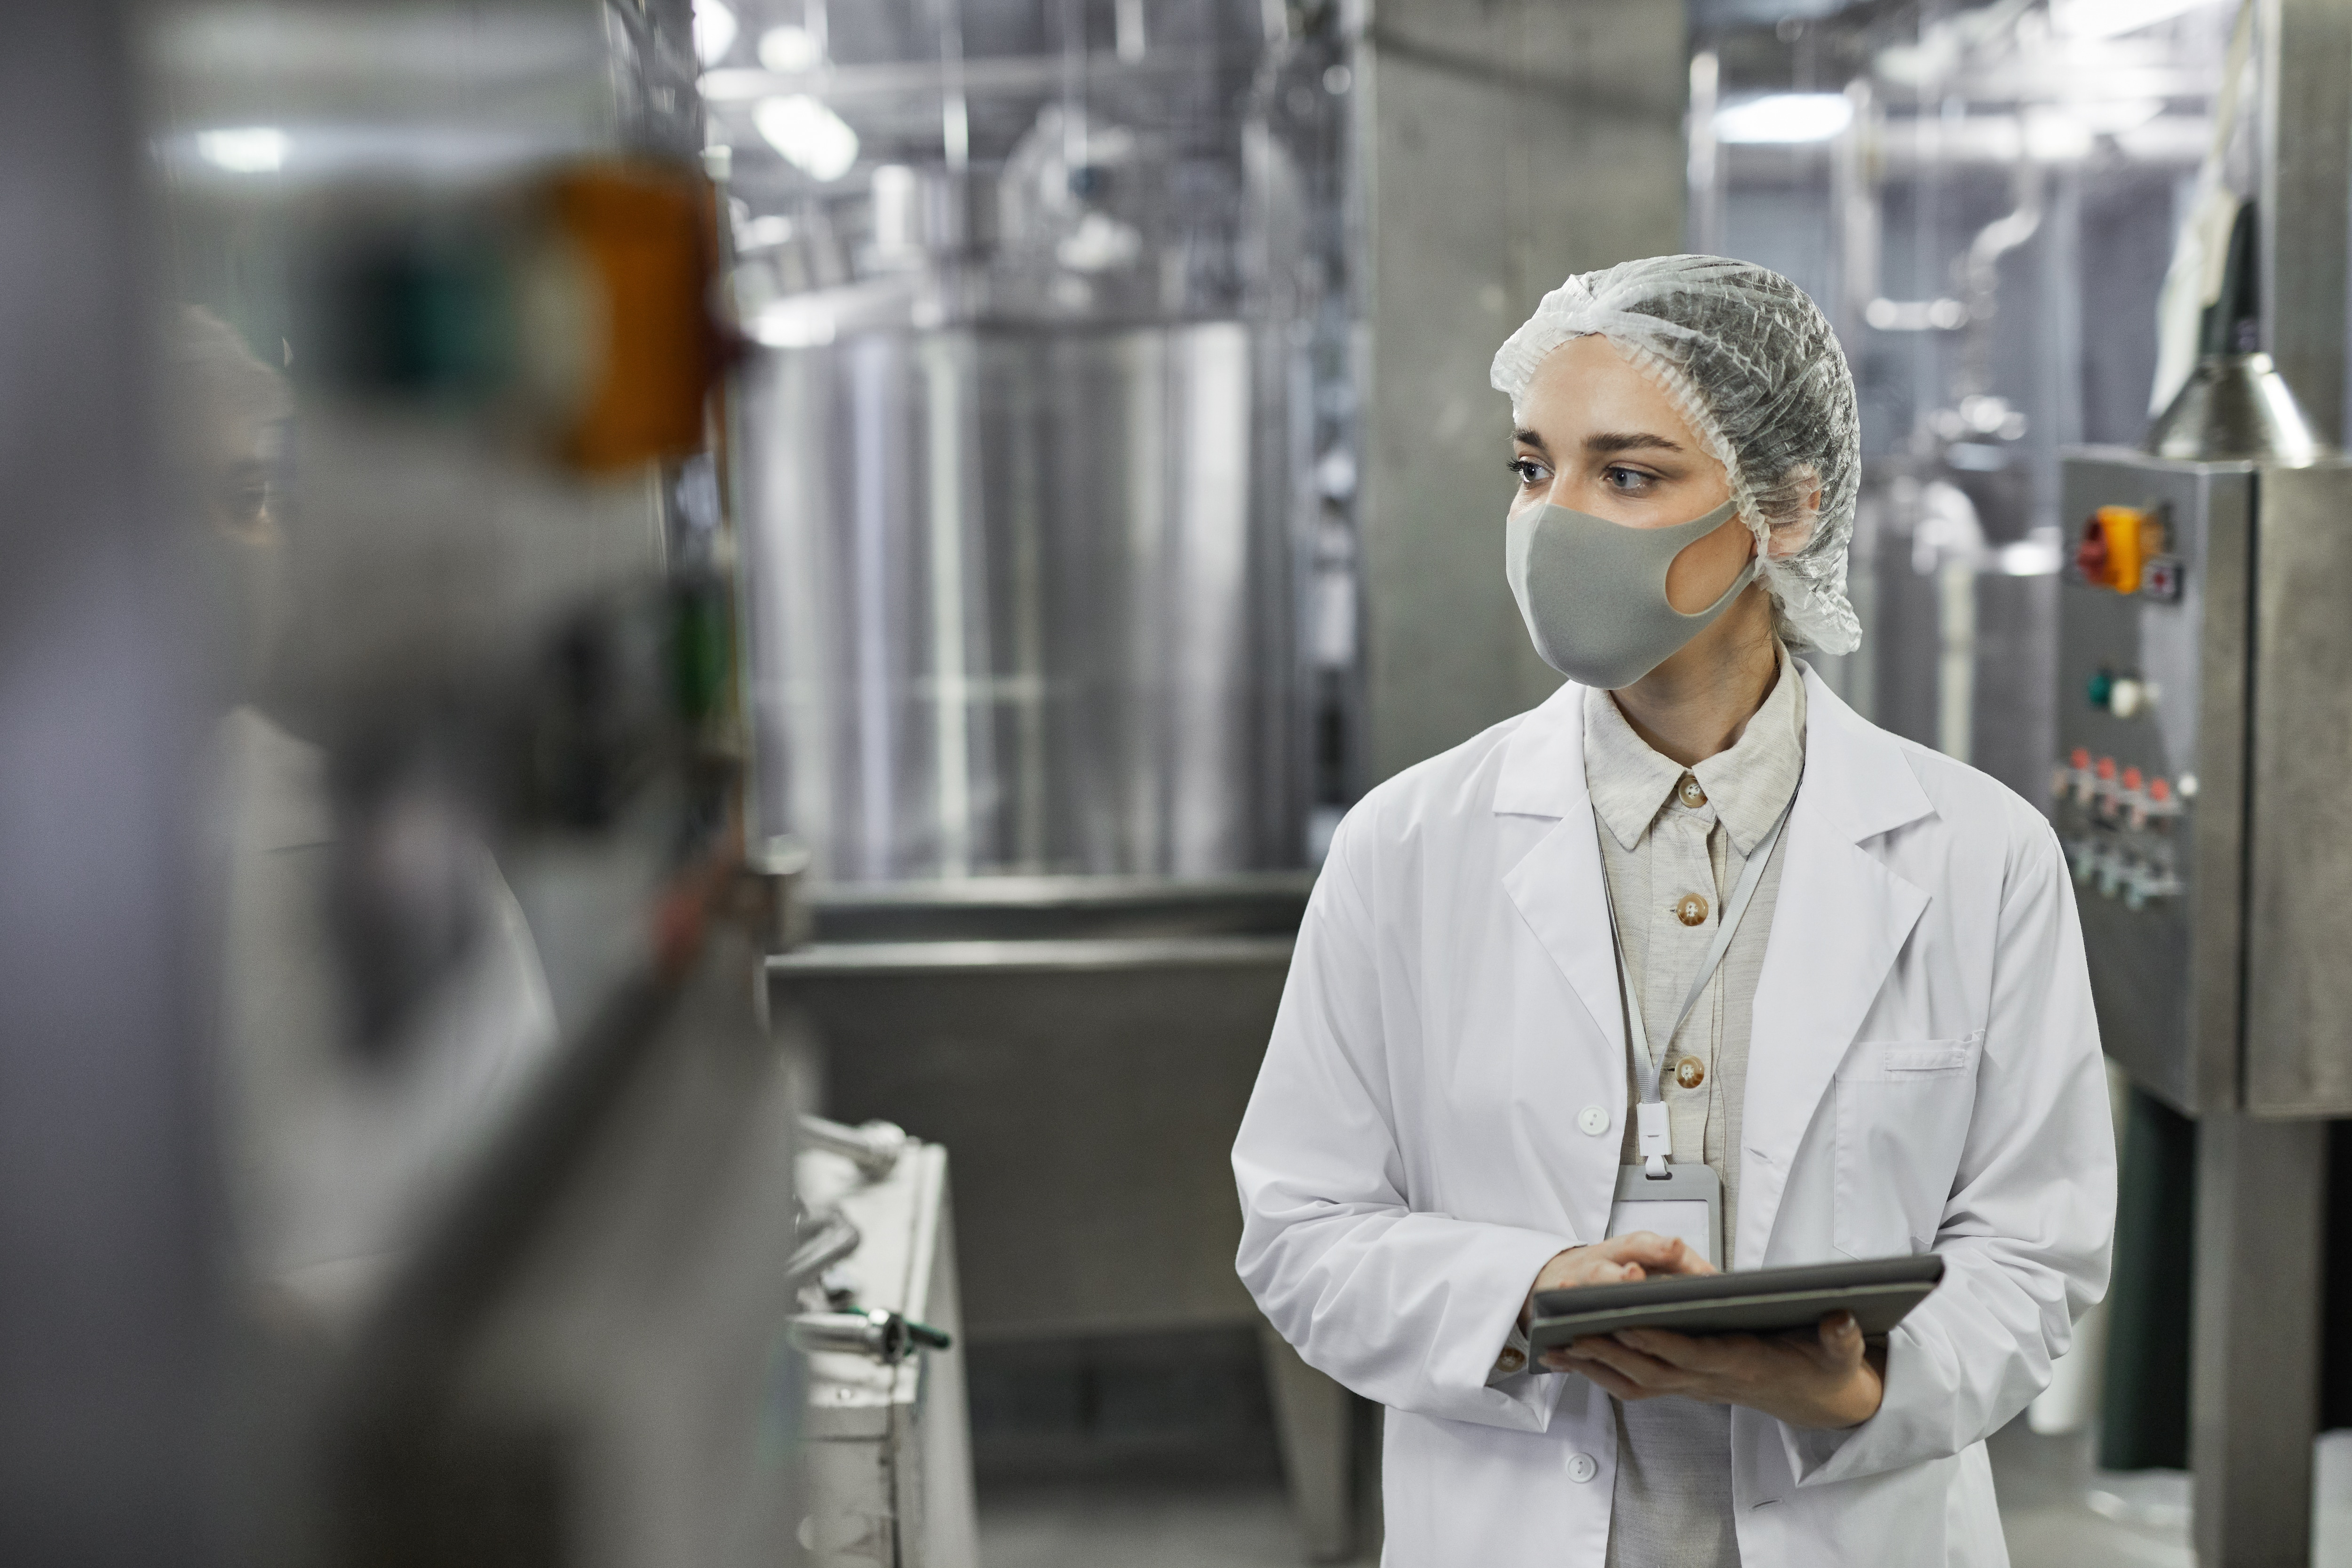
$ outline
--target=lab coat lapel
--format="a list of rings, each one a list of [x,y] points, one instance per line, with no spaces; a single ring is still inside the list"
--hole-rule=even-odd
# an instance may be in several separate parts
[[[1526,923],[1577,994],[1602,1037],[1623,1052],[1622,1015],[1598,843],[1584,767],[1581,687],[1570,682],[1528,718],[1506,752],[1493,806],[1496,815],[1555,817],[1552,826],[1503,877],[1504,887]]]
[[[1934,810],[1895,742],[1859,719],[1808,669],[1807,763],[1789,826],[1769,941],[1753,1005],[1743,1127],[1738,1234],[1733,1253],[1744,1267],[1762,1266],[1796,1152],[1835,1072],[1929,900],[1926,891],[1891,871],[1870,851],[1869,841]]]

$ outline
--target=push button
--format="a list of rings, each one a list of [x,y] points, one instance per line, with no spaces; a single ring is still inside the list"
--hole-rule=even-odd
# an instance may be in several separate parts
[[[1683,896],[1674,906],[1674,911],[1677,919],[1687,927],[1695,927],[1704,924],[1707,919],[1709,907],[1706,900],[1700,894],[1693,892]]]
[[[1695,1089],[1704,1083],[1706,1077],[1705,1065],[1695,1056],[1685,1056],[1675,1064],[1675,1076],[1676,1083],[1685,1089]]]

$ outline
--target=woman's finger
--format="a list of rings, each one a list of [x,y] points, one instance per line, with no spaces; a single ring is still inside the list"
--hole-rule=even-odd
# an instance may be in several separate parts
[[[1714,1340],[1654,1330],[1635,1330],[1620,1332],[1616,1337],[1634,1350],[1655,1360],[1685,1371],[1711,1372],[1721,1368],[1737,1353]]]
[[[1860,1362],[1864,1348],[1864,1339],[1852,1312],[1837,1311],[1824,1316],[1819,1326],[1819,1342],[1822,1351],[1832,1364],[1850,1364]]]
[[[1622,1401],[1633,1401],[1653,1397],[1653,1392],[1635,1384],[1598,1363],[1588,1361],[1578,1365],[1577,1370],[1605,1393]]]
[[[1654,1392],[1669,1392],[1683,1385],[1688,1377],[1680,1370],[1608,1338],[1597,1338],[1589,1342],[1594,1359],[1638,1385]]]

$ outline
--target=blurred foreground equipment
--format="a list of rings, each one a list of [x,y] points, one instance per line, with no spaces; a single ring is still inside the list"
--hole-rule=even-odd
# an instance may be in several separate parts
[[[205,1236],[236,1321],[220,1355],[233,1455],[208,1477],[233,1557],[263,1564],[772,1563],[794,1560],[802,1359],[791,1343],[800,1037],[764,1027],[755,983],[766,905],[744,872],[732,530],[710,437],[723,424],[719,207],[699,162],[704,132],[686,0],[534,0],[472,9],[397,0],[188,1],[141,12],[152,166],[165,487],[175,607],[198,634],[181,677],[196,713],[179,778],[211,880],[176,916],[211,952],[225,1223]]]

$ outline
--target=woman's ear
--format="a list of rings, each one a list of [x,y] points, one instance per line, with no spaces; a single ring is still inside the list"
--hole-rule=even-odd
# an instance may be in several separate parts
[[[1818,523],[1824,493],[1817,469],[1811,464],[1800,464],[1783,478],[1780,489],[1784,493],[1805,486],[1796,516],[1769,528],[1769,559],[1785,559],[1801,550],[1811,540]]]

